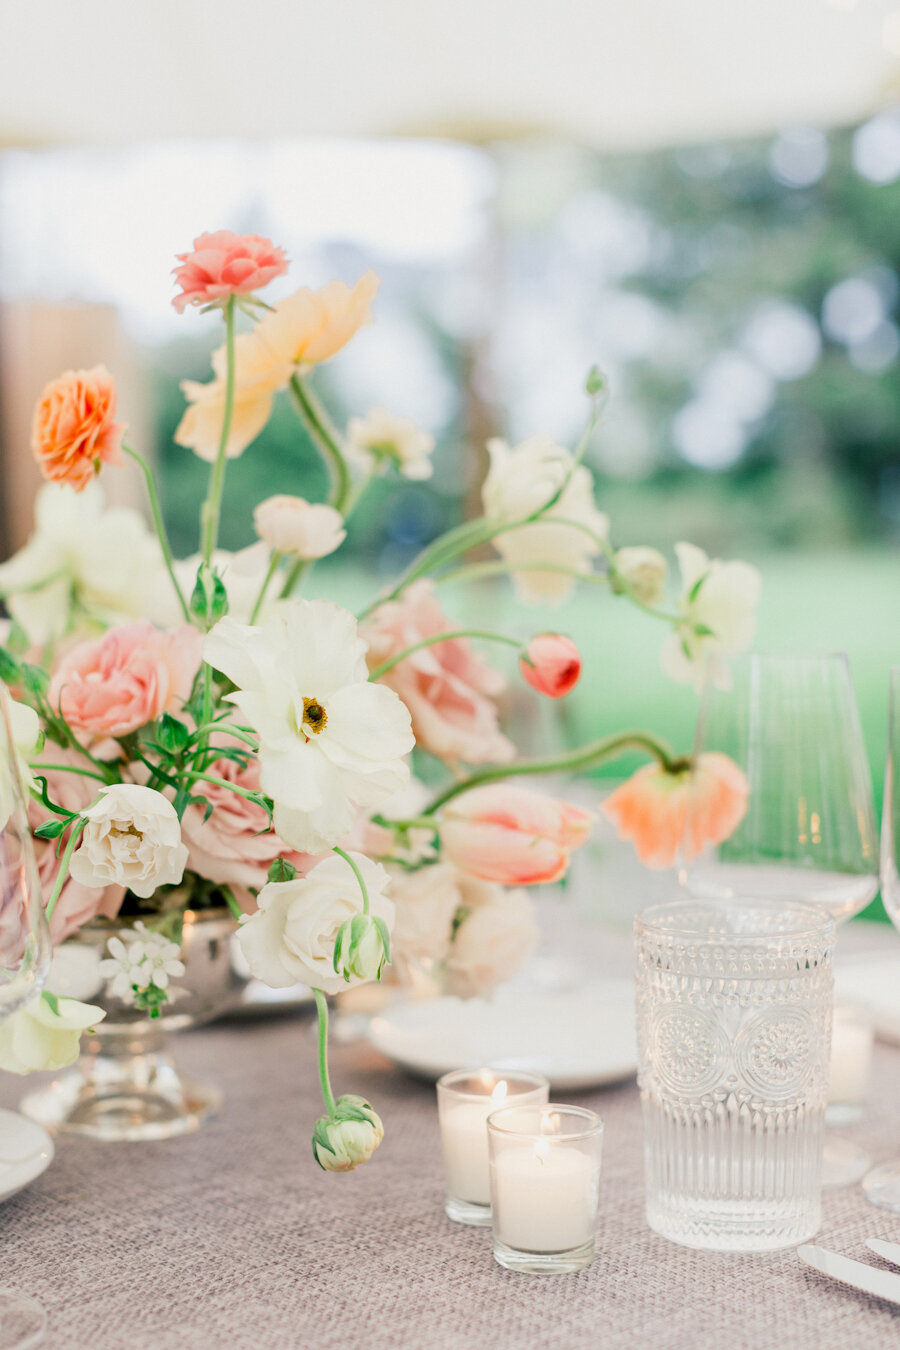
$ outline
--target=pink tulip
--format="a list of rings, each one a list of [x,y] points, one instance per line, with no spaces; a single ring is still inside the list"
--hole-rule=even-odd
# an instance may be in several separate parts
[[[571,639],[561,634],[545,633],[536,636],[528,643],[519,662],[520,671],[525,681],[538,692],[550,698],[557,699],[566,696],[578,682],[581,672],[581,658],[577,647]]]
[[[564,801],[547,797],[528,789],[503,783],[473,789],[451,801],[443,811],[440,829],[443,854],[465,872],[480,878],[508,885],[530,885],[559,880],[567,871],[571,851],[584,843],[590,832],[592,815]]]
[[[204,305],[220,302],[236,294],[248,294],[264,286],[287,271],[287,259],[284,251],[267,238],[257,235],[239,235],[227,230],[203,234],[194,240],[193,250],[177,255],[181,265],[172,271],[182,292],[173,299],[173,306],[181,313],[187,304]]]
[[[662,869],[673,865],[680,856],[689,862],[701,853],[705,845],[721,843],[735,831],[746,813],[749,788],[745,775],[727,755],[707,752],[699,756],[693,767],[672,775],[657,762],[643,767],[610,795],[603,804],[603,811],[616,823],[621,838],[632,840],[641,861],[650,868]]]

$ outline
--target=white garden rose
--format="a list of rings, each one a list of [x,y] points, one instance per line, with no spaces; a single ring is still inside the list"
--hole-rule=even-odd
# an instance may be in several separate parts
[[[613,564],[616,573],[634,597],[642,604],[654,607],[660,604],[665,596],[668,568],[666,559],[658,550],[645,546],[629,546],[618,549],[614,555]]]
[[[16,789],[14,779],[13,758],[22,787],[26,793],[34,786],[34,779],[27,761],[37,753],[41,738],[40,722],[37,713],[31,708],[7,696],[6,701],[13,744],[10,748],[6,743],[6,733],[2,719],[0,719],[0,830],[5,827],[17,803]]]
[[[479,904],[464,918],[456,932],[446,963],[448,993],[464,998],[486,996],[498,985],[510,979],[533,953],[539,940],[539,932],[533,903],[521,890],[502,891],[487,903]]]
[[[437,863],[413,871],[391,866],[391,895],[395,908],[395,919],[392,935],[392,950],[395,959],[417,962],[440,962],[447,956],[451,944],[453,919],[462,902],[458,871],[450,863]]]
[[[157,790],[134,784],[115,784],[102,789],[98,800],[80,814],[87,821],[79,846],[71,858],[69,873],[74,880],[87,887],[103,887],[114,884],[125,886],[136,896],[146,899],[160,886],[178,884],[182,879],[188,855],[187,846],[182,842],[180,823],[173,805]]]
[[[75,493],[67,485],[45,484],[37,494],[35,505],[35,530],[25,546],[0,567],[0,594],[32,643],[39,645],[61,638],[67,631],[76,606],[107,626],[143,616],[146,589],[163,563],[159,543],[136,511],[124,507],[105,509],[103,489],[93,482],[82,493]]]
[[[580,573],[589,573],[591,559],[600,553],[608,532],[608,518],[594,506],[592,474],[583,464],[572,470],[573,455],[546,435],[537,435],[512,448],[500,439],[489,440],[490,468],[482,489],[484,513],[492,521],[509,522],[529,516],[550,499],[566,483],[559,499],[541,520],[497,535],[492,544],[510,564],[548,564]],[[526,603],[560,602],[570,594],[576,581],[564,571],[521,570],[511,573],[518,593]]]
[[[81,1033],[106,1017],[104,1009],[69,998],[39,994],[15,1013],[0,1020],[0,1070],[20,1074],[43,1070],[58,1070],[74,1063],[78,1057]]]
[[[277,495],[264,500],[254,511],[254,525],[258,536],[270,549],[281,554],[312,560],[321,558],[335,552],[346,536],[342,514],[333,507],[323,504],[312,504],[299,496]]]
[[[348,981],[334,970],[335,943],[341,926],[363,912],[363,899],[358,879],[349,863],[337,854],[320,862],[305,875],[286,882],[270,882],[259,892],[257,912],[243,919],[237,935],[241,949],[253,976],[274,988],[284,988],[300,982],[331,995],[375,977],[382,952],[372,952],[371,969],[361,978],[352,974]],[[394,922],[394,905],[385,893],[391,881],[384,867],[361,854],[350,853],[365,880],[372,916],[384,920],[390,931]]]
[[[682,578],[682,592],[679,603],[680,619],[674,632],[666,639],[661,652],[661,664],[665,673],[680,683],[693,683],[699,690],[707,677],[718,687],[728,688],[729,677],[727,658],[749,648],[754,636],[761,581],[758,570],[745,562],[711,560],[703,550],[683,541],[675,546]]]
[[[322,853],[347,836],[360,810],[370,812],[409,782],[409,769],[403,758],[414,746],[409,711],[387,685],[369,683],[364,642],[359,638],[356,620],[349,612],[326,600],[284,602],[262,626],[248,627],[226,616],[211,630],[204,643],[204,658],[238,687],[228,698],[259,735],[260,786],[274,801],[274,828],[285,843],[302,852]]]
[[[430,457],[435,445],[434,437],[421,429],[411,420],[395,416],[382,407],[372,407],[364,418],[351,418],[347,429],[346,446],[347,456],[367,471],[382,471],[392,465],[408,480],[424,480],[431,477],[433,468]]]

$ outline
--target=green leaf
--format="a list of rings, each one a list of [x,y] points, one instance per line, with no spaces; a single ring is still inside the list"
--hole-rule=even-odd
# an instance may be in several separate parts
[[[31,694],[44,695],[49,688],[49,676],[44,670],[37,666],[25,663],[21,666],[22,678],[26,688]]]
[[[689,593],[688,602],[691,603],[696,599],[709,573],[705,573],[695,582]]]
[[[60,1014],[58,997],[45,989],[42,993],[42,997],[49,1007],[51,1011],[55,1016],[59,1016]]]
[[[0,680],[7,684],[17,684],[21,681],[22,671],[20,664],[10,652],[0,646]]]
[[[693,629],[698,636],[708,636],[715,637],[716,635],[714,630],[704,623],[694,624]]]
[[[385,956],[385,963],[389,964],[391,959],[390,933],[386,921],[379,916],[375,916],[374,921],[381,938]]]
[[[164,712],[159,720],[157,728],[157,736],[159,744],[164,753],[176,756],[181,754],[187,745],[190,738],[190,731],[187,725],[167,712]]]

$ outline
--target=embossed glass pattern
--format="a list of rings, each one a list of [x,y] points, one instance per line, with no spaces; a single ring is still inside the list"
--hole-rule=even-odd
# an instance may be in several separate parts
[[[637,1010],[641,1091],[644,1117],[647,1220],[653,1231],[685,1245],[716,1250],[747,1251],[782,1248],[809,1239],[819,1228],[823,1134],[831,1035],[834,923],[828,914],[809,905],[733,899],[726,904],[689,900],[646,909],[636,920]]]

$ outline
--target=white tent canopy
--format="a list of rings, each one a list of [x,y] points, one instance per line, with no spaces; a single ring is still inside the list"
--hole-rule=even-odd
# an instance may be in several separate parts
[[[451,0],[100,0],[0,0],[0,144],[116,143],[171,137],[432,134],[472,139],[531,131],[557,133],[606,149],[628,149],[763,132],[785,125],[831,125],[860,120],[886,101],[892,88],[900,45],[899,0]]]

